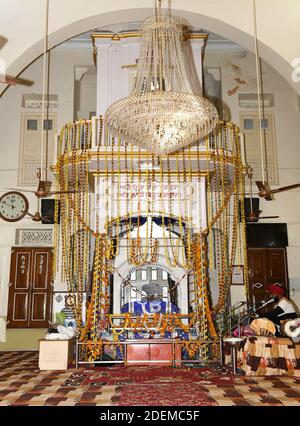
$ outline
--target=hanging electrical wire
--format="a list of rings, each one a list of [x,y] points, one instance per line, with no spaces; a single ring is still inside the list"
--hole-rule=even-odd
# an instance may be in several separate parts
[[[260,145],[261,161],[261,165],[262,181],[266,183],[265,168],[265,148],[262,125],[263,114],[262,111],[262,104],[264,100],[262,92],[261,83],[261,65],[258,46],[257,25],[256,1],[257,0],[253,0],[253,14],[254,30],[255,46],[256,68],[257,90],[258,101],[259,123],[259,133]]]
[[[44,37],[43,60],[43,72],[42,95],[42,104],[41,127],[41,161],[40,165],[41,171],[41,180],[43,180],[43,177],[48,175],[46,170],[44,174],[44,157],[45,153],[44,152],[45,134],[44,130],[45,130],[44,120],[45,116],[45,103],[46,81],[46,76],[47,72],[46,71],[47,61],[48,39],[49,12],[49,0],[45,0],[46,5],[45,10],[45,30]],[[49,97],[48,95],[47,104],[49,103]],[[48,129],[48,122],[46,125]],[[47,176],[46,178],[45,180],[47,180]],[[47,152],[46,155],[47,157]]]

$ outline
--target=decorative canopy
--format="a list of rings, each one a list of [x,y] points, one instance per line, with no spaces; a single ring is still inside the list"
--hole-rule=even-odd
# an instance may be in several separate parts
[[[156,7],[154,16],[144,22],[141,29],[142,39],[135,83],[131,96],[118,100],[107,109],[105,116],[105,122],[108,129],[114,136],[119,136],[129,143],[146,149],[154,154],[167,154],[188,145],[205,136],[213,130],[218,120],[217,108],[207,99],[193,94],[186,71],[181,41],[183,25],[178,18],[162,13],[161,7]]]

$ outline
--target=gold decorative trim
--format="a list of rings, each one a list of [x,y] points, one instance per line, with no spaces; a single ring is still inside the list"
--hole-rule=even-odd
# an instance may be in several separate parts
[[[138,32],[126,32],[118,33],[108,32],[104,32],[102,33],[92,33],[91,36],[93,44],[94,45],[96,39],[110,39],[114,41],[118,41],[122,39],[128,38],[141,37],[141,34]],[[183,37],[185,38],[183,39],[203,39],[207,40],[208,38],[208,34],[204,32],[203,33],[189,32],[185,32]]]
[[[95,66],[97,62],[97,50],[95,42],[96,39],[109,39],[113,41],[119,41],[126,38],[136,38],[141,37],[141,33],[134,31],[136,32],[126,32],[118,33],[108,32],[98,33],[96,32],[91,34],[91,36],[93,47],[93,59]],[[204,41],[202,53],[202,57],[204,55],[204,51],[206,47],[208,38],[208,34],[204,32],[203,33],[189,32],[185,32],[183,36],[183,40],[198,40],[203,39]]]
[[[110,39],[114,41],[118,41],[125,38],[139,37],[141,33],[137,32],[132,32],[116,33],[108,32],[105,32],[101,33],[93,33],[92,32],[91,37],[94,45],[95,39]]]
[[[104,170],[103,171],[91,172],[92,177],[103,177],[110,176],[117,173],[121,175],[126,175],[126,171],[124,170],[115,170],[113,174],[111,170],[108,171],[108,172]],[[214,172],[210,171],[200,170],[202,171],[193,171],[188,174],[194,177],[206,177],[214,174]],[[145,171],[133,171],[132,174],[134,176],[143,176],[143,175],[147,176],[147,172]],[[183,171],[177,172],[166,172],[165,170],[164,175],[177,177],[179,172],[180,175],[181,173],[182,175]]]

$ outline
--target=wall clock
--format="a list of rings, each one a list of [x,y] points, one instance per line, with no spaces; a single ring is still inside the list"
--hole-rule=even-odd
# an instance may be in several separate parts
[[[28,211],[29,205],[27,198],[21,193],[16,191],[12,191],[4,194],[0,197],[0,218],[6,221],[11,222],[15,222],[21,220],[25,216]]]

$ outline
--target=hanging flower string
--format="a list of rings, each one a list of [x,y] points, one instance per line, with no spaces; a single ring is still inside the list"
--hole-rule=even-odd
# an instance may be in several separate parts
[[[216,341],[221,324],[214,317],[226,309],[230,286],[231,268],[237,258],[244,266],[246,295],[249,291],[248,286],[245,233],[245,217],[242,202],[240,211],[242,223],[239,223],[239,204],[244,194],[243,166],[240,157],[237,126],[222,121],[211,134],[198,144],[196,149],[190,147],[168,155],[161,155],[159,159],[147,151],[130,147],[119,137],[114,137],[108,130],[104,131],[102,117],[96,119],[93,125],[91,120],[84,120],[66,125],[61,133],[58,149],[58,159],[55,167],[58,189],[67,193],[58,195],[55,204],[55,257],[53,263],[53,272],[61,271],[61,279],[66,285],[74,300],[73,310],[77,325],[77,333],[87,358],[91,360],[99,358],[109,343],[103,336],[108,329],[111,333],[112,345],[122,351],[122,341],[125,331],[139,332],[144,330],[152,334],[174,333],[177,328],[188,334],[193,327],[197,334],[197,340],[187,340],[184,344],[190,354],[198,350],[204,359],[210,356],[207,342]],[[186,321],[178,314],[171,313],[135,316],[127,313],[116,326],[111,311],[111,303],[116,259],[121,249],[121,245],[125,246],[125,255],[129,264],[134,267],[159,264],[162,256],[169,268],[180,268],[188,270],[192,312]],[[201,182],[203,176],[207,180],[207,229],[194,230],[193,184]],[[218,288],[218,300],[212,304],[210,268],[215,269]],[[93,173],[95,184],[95,214],[90,203],[90,178]],[[163,236],[158,238],[153,234],[153,219],[158,221]],[[92,149],[92,140],[97,142],[97,149]],[[146,162],[147,167],[142,172],[141,165]],[[146,231],[143,237],[141,231],[143,224]]]

